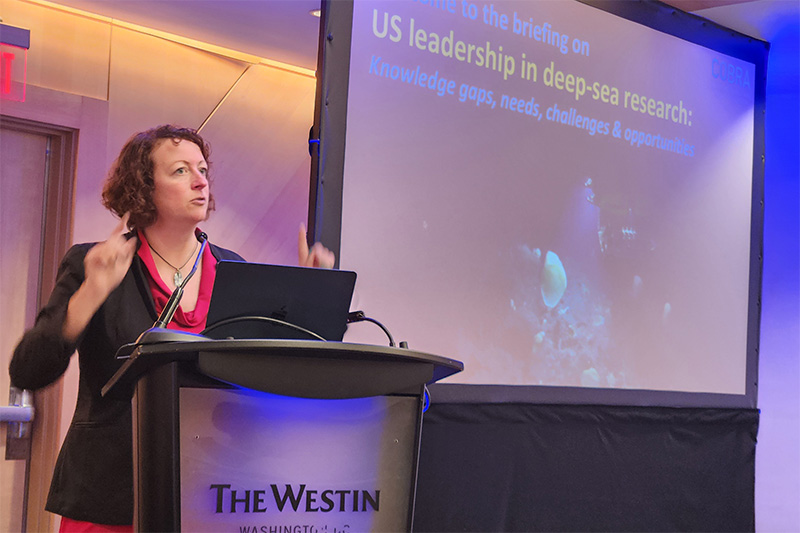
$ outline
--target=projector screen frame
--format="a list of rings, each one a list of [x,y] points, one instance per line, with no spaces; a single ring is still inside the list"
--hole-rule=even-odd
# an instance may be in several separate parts
[[[767,59],[769,44],[657,1],[573,0],[687,41],[755,64],[754,138],[752,176],[749,300],[747,314],[746,381],[744,394],[729,394],[531,385],[436,384],[430,390],[438,402],[509,402],[690,407],[757,408],[758,367],[763,253],[764,187],[764,125]],[[352,0],[323,0],[318,57],[316,106],[310,140],[312,163],[309,203],[309,235],[322,242],[337,254],[337,268],[341,241],[343,178],[353,4]]]

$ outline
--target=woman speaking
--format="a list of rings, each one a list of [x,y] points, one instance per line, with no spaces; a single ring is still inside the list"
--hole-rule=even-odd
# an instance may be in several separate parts
[[[9,369],[13,386],[35,390],[53,382],[64,373],[75,350],[79,355],[79,384],[76,410],[56,464],[46,509],[62,516],[60,531],[132,531],[133,505],[131,402],[101,396],[101,389],[123,363],[114,356],[120,346],[132,342],[154,323],[176,286],[187,276],[201,248],[198,239],[198,225],[207,219],[215,204],[210,188],[208,145],[195,130],[165,125],[134,135],[125,145],[110,172],[102,193],[103,204],[121,219],[105,242],[73,245],[60,265],[56,285],[46,306],[40,312],[32,329],[26,332],[15,350]],[[243,260],[238,254],[209,243],[199,261],[196,273],[186,283],[180,305],[168,327],[198,333],[204,329],[218,260]],[[334,255],[318,243],[309,251],[301,228],[299,255],[301,266],[333,267]]]

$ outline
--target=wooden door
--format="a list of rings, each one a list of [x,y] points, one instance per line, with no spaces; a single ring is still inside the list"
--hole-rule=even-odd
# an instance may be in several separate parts
[[[70,130],[29,121],[0,117],[0,402],[7,403],[10,384],[7,369],[15,346],[25,329],[31,327],[37,312],[52,288],[59,257],[64,253],[69,239],[72,181],[77,134]],[[59,441],[58,434],[61,400],[61,383],[56,384],[35,393],[36,416],[26,441],[9,441],[5,423],[0,429],[0,531],[47,531],[57,527],[57,521],[43,509]]]

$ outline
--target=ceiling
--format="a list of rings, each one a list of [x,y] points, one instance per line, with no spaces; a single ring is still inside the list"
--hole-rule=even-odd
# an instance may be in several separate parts
[[[308,14],[312,10],[320,8],[320,0],[57,0],[51,2],[200,41],[257,56],[314,70],[316,66],[317,44],[320,18]]]
[[[319,19],[308,13],[320,5],[320,0],[57,0],[55,3],[231,49],[313,70],[316,66],[316,59]],[[769,41],[777,20],[784,20],[788,16],[800,21],[800,3],[796,0],[666,0],[668,4],[693,13],[748,35]]]

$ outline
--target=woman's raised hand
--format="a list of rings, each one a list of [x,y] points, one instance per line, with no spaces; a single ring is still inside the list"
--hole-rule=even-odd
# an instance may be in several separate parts
[[[127,239],[125,235],[127,231],[128,214],[126,212],[107,240],[92,247],[87,253],[84,259],[85,278],[83,283],[70,299],[62,331],[63,336],[70,341],[74,341],[87,326],[92,316],[106,300],[109,295],[121,282],[131,265],[137,242],[136,238]]]
[[[131,264],[133,256],[136,250],[137,239],[127,239],[126,236],[129,213],[125,213],[106,241],[96,245],[89,250],[84,260],[86,283],[92,287],[103,300],[120,284]]]

